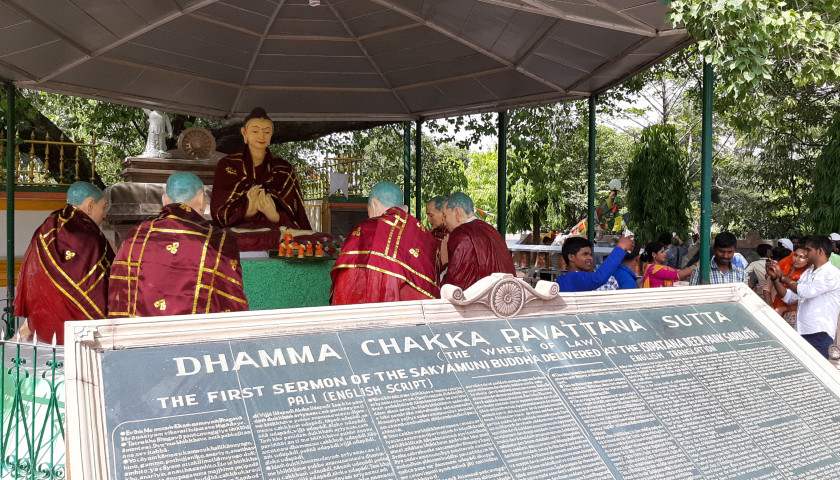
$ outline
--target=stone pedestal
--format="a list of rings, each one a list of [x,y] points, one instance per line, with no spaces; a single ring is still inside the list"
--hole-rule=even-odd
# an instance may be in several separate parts
[[[216,151],[210,158],[197,160],[181,158],[185,155],[177,149],[169,152],[173,158],[158,158],[128,157],[123,161],[121,175],[127,182],[165,183],[170,174],[180,171],[186,171],[194,173],[200,178],[205,185],[212,185],[216,166],[218,162],[225,154]]]

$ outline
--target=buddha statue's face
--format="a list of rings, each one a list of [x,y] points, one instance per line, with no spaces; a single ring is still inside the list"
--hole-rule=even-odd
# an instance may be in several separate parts
[[[245,143],[250,147],[258,150],[267,148],[270,143],[273,132],[273,121],[266,119],[261,119],[257,118],[249,121],[241,130],[243,137]]]

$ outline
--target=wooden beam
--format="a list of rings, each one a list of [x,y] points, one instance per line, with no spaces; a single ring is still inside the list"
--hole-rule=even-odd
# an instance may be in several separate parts
[[[20,274],[19,273],[22,262],[22,259],[17,259],[17,257],[14,261],[14,273],[15,285]],[[8,281],[6,276],[0,276],[0,288],[4,288],[8,286]],[[5,258],[0,260],[0,270],[6,271],[8,263]]]

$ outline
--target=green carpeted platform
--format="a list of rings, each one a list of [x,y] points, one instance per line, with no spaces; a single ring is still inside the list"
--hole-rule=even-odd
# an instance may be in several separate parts
[[[249,300],[250,310],[260,310],[320,306],[328,305],[331,282],[329,273],[335,261],[332,257],[319,260],[244,259],[241,261],[243,272],[245,292]]]

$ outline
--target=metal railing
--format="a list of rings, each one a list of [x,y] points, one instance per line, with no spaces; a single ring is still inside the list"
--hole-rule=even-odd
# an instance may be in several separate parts
[[[33,131],[28,139],[22,139],[17,132],[14,141],[15,170],[12,174],[17,185],[69,185],[76,181],[84,180],[88,181],[95,177],[95,161],[97,152],[96,137],[89,143],[70,142],[62,133],[59,141],[51,140],[49,134],[45,134],[44,140],[37,140]],[[89,175],[84,175],[81,168],[80,150],[88,147],[90,151],[87,157],[90,161],[90,170]],[[5,150],[8,145],[4,134],[0,132],[0,158],[5,158]],[[4,162],[0,167],[0,177],[5,179],[7,174]]]
[[[363,195],[362,174],[363,159],[343,157],[337,158],[325,158],[322,165],[308,165],[304,167],[298,167],[297,172],[304,200],[321,199],[329,194],[329,173],[336,173],[349,174],[347,195]]]
[[[0,479],[66,479],[65,452],[64,348],[60,346],[0,339],[0,359],[3,368],[0,377],[0,390],[3,396],[0,406]]]

